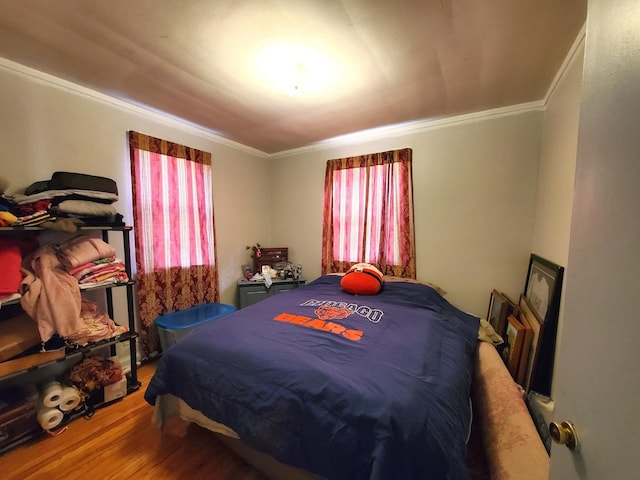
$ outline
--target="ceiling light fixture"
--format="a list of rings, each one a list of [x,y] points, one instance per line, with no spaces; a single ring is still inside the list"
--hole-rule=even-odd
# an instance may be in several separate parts
[[[304,63],[301,61],[294,66],[291,77],[291,84],[290,89],[292,92],[294,94],[302,92],[309,83],[309,72],[307,68]]]
[[[258,60],[258,68],[263,78],[268,79],[270,84],[288,95],[297,95],[329,87],[333,77],[333,70],[331,62],[317,53],[299,45],[289,44],[282,44],[272,46],[261,53]]]

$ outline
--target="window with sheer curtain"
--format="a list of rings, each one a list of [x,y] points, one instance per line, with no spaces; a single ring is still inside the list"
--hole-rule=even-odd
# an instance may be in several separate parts
[[[325,177],[322,252],[322,274],[344,272],[354,264],[363,262],[373,264],[385,274],[415,279],[415,252],[412,189],[412,152],[409,148],[353,157],[331,160],[327,162]]]
[[[158,334],[153,325],[154,320],[161,314],[177,311],[199,304],[219,301],[219,295],[215,245],[215,235],[212,194],[211,154],[205,152],[131,131],[129,137],[133,197],[134,233],[136,252],[136,281],[142,331],[141,339],[146,355],[159,350]]]

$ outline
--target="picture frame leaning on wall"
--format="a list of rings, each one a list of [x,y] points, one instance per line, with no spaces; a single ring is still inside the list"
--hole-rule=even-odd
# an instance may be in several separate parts
[[[489,306],[487,316],[487,320],[493,328],[496,333],[503,337],[506,329],[506,320],[509,313],[509,304],[506,298],[497,290],[493,289],[490,296]]]
[[[525,296],[521,295],[519,303],[520,311],[520,315],[524,316],[531,329],[531,343],[522,380],[521,387],[528,392],[532,381],[536,373],[536,368],[540,351],[541,339],[544,332],[544,324],[535,315]]]
[[[559,295],[564,268],[556,264],[535,254],[531,254],[529,264],[524,290],[524,294],[533,311],[540,321],[545,321],[547,314],[555,299],[554,297]]]
[[[502,353],[503,358],[512,377],[516,382],[518,379],[518,373],[522,354],[522,350],[526,334],[525,326],[513,315],[509,315],[507,319],[507,325],[504,339],[505,343],[505,347]]]
[[[535,369],[530,378],[529,389],[541,394],[550,396],[553,374],[558,320],[564,271],[563,267],[540,256],[532,253],[530,257],[529,265],[525,282],[524,295],[531,310],[543,326],[540,336]]]

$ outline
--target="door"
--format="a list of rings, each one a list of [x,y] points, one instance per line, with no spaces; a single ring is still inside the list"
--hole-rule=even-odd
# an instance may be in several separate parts
[[[580,451],[576,453],[558,444],[552,446],[550,478],[554,480],[579,479],[608,480],[639,478],[640,464],[640,309],[640,4],[637,0],[589,0],[574,202],[568,261],[565,275],[564,312],[558,339],[558,354],[554,379],[555,405],[554,422],[570,421],[574,424],[580,441]]]

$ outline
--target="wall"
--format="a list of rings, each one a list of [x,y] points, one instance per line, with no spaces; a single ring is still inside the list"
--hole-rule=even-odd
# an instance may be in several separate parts
[[[566,266],[568,257],[570,228],[575,176],[583,58],[584,54],[584,43],[582,39],[579,47],[571,57],[555,89],[549,97],[544,116],[542,142],[538,180],[538,189],[533,246],[533,251],[560,265]]]
[[[574,54],[570,56],[555,89],[549,97],[545,111],[538,183],[538,189],[533,246],[534,252],[566,268],[568,262],[572,207],[573,206],[580,105],[584,50],[584,34],[577,39],[577,47]],[[564,295],[562,293],[557,336],[558,346],[561,342],[564,319]],[[555,381],[552,385],[552,398],[557,388]],[[562,291],[565,291],[566,277]]]
[[[375,134],[371,138],[321,146],[308,151],[285,154],[271,159],[274,179],[272,223],[274,246],[289,246],[292,261],[303,264],[305,278],[312,279],[320,274],[324,169],[326,160],[405,147],[413,149],[413,175],[418,279],[435,282],[449,292],[447,299],[458,307],[480,316],[486,316],[491,288],[497,288],[515,297],[522,290],[532,244],[543,112],[530,108],[506,114],[487,115],[394,135]]]
[[[240,265],[249,258],[245,246],[259,237],[268,242],[269,220],[260,206],[269,205],[270,199],[265,200],[262,179],[268,175],[266,156],[247,148],[231,144],[210,133],[178,120],[152,113],[55,78],[0,59],[0,176],[9,182],[8,193],[23,192],[25,187],[35,181],[48,179],[55,170],[65,170],[110,177],[117,181],[120,199],[114,205],[124,216],[127,223],[132,225],[130,170],[127,131],[134,130],[207,151],[212,152],[213,186],[218,261],[220,272],[221,302],[236,303],[236,283],[240,273]]]

